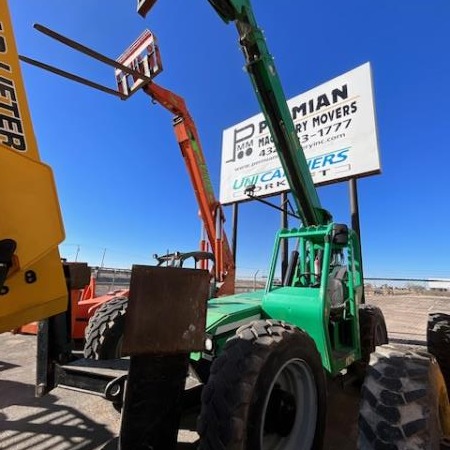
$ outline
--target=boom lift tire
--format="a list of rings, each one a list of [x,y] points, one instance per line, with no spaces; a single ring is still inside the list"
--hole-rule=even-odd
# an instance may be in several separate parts
[[[358,311],[359,315],[360,336],[361,348],[361,359],[355,362],[351,367],[351,371],[358,379],[362,384],[370,360],[370,356],[375,350],[377,346],[389,343],[388,342],[388,334],[384,316],[380,308],[376,306],[368,304],[361,304]]]
[[[371,357],[366,376],[361,392],[359,419],[358,449],[364,450],[385,448],[402,450],[423,449],[439,449],[443,439],[450,434],[450,408],[444,380],[436,359],[427,352],[402,346],[384,345],[377,348]]]
[[[121,350],[124,331],[125,315],[128,303],[128,298],[121,296],[112,299],[100,306],[95,313],[90,319],[85,334],[84,357],[97,360],[120,358],[121,354]]]
[[[228,341],[219,357],[213,362],[209,379],[203,390],[201,411],[198,421],[198,429],[200,436],[200,450],[208,450],[230,449],[237,450],[260,450],[264,448],[275,448],[285,450],[322,448],[326,410],[326,382],[320,356],[313,341],[304,331],[279,321],[263,320],[252,322],[238,329],[235,336]]]
[[[450,393],[450,315],[442,313],[433,313],[428,315],[427,334],[427,342],[428,352],[434,355],[438,362],[445,381],[448,393]]]

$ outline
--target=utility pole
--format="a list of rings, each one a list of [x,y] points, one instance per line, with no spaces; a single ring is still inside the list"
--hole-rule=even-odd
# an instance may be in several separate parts
[[[104,262],[106,251],[108,249],[104,248],[102,256],[101,263],[100,267],[103,268],[104,266]]]

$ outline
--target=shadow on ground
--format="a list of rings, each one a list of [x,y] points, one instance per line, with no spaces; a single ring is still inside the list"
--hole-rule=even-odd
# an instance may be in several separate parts
[[[199,441],[192,443],[180,443],[180,441],[177,445],[177,450],[194,450],[198,449]],[[117,450],[118,448],[118,438],[116,437],[109,442],[104,446],[103,446],[98,450]]]
[[[104,425],[97,423],[74,408],[56,403],[57,397],[50,394],[42,398],[34,398],[34,386],[28,384],[7,380],[0,380],[0,449],[5,450],[49,450],[54,449],[93,450],[113,437]],[[14,408],[14,420],[8,412],[10,408]]]
[[[0,374],[8,370],[13,369],[19,367],[18,365],[9,363],[2,361],[0,361]]]

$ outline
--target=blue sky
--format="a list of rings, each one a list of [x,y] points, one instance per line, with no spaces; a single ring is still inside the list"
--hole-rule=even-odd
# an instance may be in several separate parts
[[[393,277],[450,277],[449,205],[450,125],[449,43],[450,4],[447,0],[421,1],[320,0],[315,2],[284,0],[276,2],[253,1],[257,20],[265,34],[288,99],[370,60],[372,68],[383,174],[362,179],[358,182],[363,255],[366,276]],[[31,110],[42,159],[54,169],[66,230],[66,240],[60,248],[63,256],[99,265],[104,257],[105,267],[130,267],[132,263],[151,264],[153,254],[173,250],[187,251],[197,248],[200,235],[198,208],[172,128],[170,114],[142,93],[125,102],[26,65],[22,65]],[[19,52],[111,86],[115,84],[112,70],[53,41],[32,29],[36,21],[115,58],[147,27],[157,35],[165,70],[155,81],[184,97],[198,128],[215,190],[218,197],[222,131],[260,111],[246,72],[234,25],[224,24],[205,0],[159,1],[145,20],[135,13],[135,1],[79,1],[35,0],[24,5],[23,0],[9,0]],[[240,274],[264,273],[268,269],[274,234],[280,225],[279,213],[259,204],[247,203],[240,206],[237,264]],[[347,182],[320,188],[319,197],[338,222],[351,222]],[[227,208],[227,234],[231,238],[231,209]]]

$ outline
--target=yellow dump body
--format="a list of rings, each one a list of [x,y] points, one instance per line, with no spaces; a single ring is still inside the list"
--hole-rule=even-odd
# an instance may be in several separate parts
[[[0,252],[1,241],[6,239],[13,240],[17,246],[4,284],[0,291],[0,333],[32,321],[42,319],[63,311],[67,308],[68,300],[67,290],[58,248],[64,237],[64,231],[57,194],[51,169],[40,161],[39,154],[29,111],[8,7],[7,0],[0,0]]]

